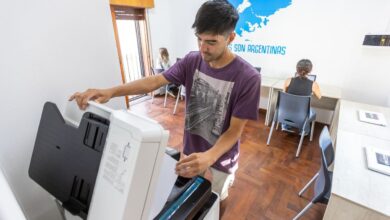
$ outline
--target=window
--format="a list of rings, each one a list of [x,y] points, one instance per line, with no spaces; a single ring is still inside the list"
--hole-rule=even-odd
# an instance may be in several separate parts
[[[115,36],[122,75],[123,83],[127,83],[144,77],[149,74],[150,61],[149,54],[147,25],[145,17],[145,9],[135,8],[120,6],[111,6],[111,10],[114,26]],[[138,95],[126,97],[127,105],[129,101],[137,99],[146,95],[145,93],[141,95]]]

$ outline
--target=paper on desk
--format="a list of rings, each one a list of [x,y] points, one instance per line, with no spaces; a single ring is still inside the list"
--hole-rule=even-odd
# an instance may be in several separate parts
[[[177,178],[177,174],[175,172],[175,168],[177,161],[167,154],[164,154],[164,158],[162,164],[158,180],[154,196],[152,197],[152,201],[151,210],[149,214],[149,218],[147,219],[152,219],[156,217],[162,209],[164,205],[167,200],[170,193],[174,185]]]
[[[360,110],[358,111],[359,115],[359,120],[365,122],[374,124],[378,125],[385,126],[387,125],[386,120],[383,114],[379,112],[368,111],[364,110]]]

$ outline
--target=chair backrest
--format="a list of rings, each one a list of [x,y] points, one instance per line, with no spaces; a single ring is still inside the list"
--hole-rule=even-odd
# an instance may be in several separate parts
[[[331,188],[331,182],[330,171],[328,170],[329,166],[333,163],[334,159],[334,150],[331,138],[329,132],[328,127],[326,126],[325,125],[320,135],[319,141],[319,145],[321,152],[321,166],[319,171],[319,175],[315,183],[314,193],[314,197],[313,202],[326,202],[328,198],[324,198],[326,194],[328,194]]]
[[[152,75],[155,75],[163,72],[164,70],[165,69],[159,68],[155,68],[151,67]]]
[[[279,91],[276,109],[275,116],[274,120],[277,122],[284,123],[293,127],[297,128],[302,129],[305,122],[308,118],[310,113],[310,104],[311,96],[303,96],[295,95]]]

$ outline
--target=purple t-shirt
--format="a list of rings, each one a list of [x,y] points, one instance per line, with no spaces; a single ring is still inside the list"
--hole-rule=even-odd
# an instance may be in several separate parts
[[[191,52],[175,64],[169,69],[162,74],[169,82],[184,85],[186,89],[186,103],[185,130],[183,139],[184,145],[184,153],[188,155],[195,152],[202,152],[206,151],[212,147],[220,136],[229,128],[230,120],[232,116],[242,119],[248,119],[257,120],[260,91],[261,78],[259,72],[248,63],[240,57],[236,55],[235,59],[225,67],[218,69],[210,67],[208,63],[204,62],[199,52]],[[239,153],[239,140],[232,148],[219,158],[212,166],[217,169],[227,173],[231,173],[237,169],[237,161]]]

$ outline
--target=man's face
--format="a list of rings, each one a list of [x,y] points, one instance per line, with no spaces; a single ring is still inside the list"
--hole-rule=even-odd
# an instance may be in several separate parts
[[[234,33],[232,33],[226,36],[225,35],[215,34],[201,33],[203,34],[196,34],[199,50],[201,53],[202,58],[207,62],[210,62],[215,61],[222,57],[223,53],[227,50],[228,50],[227,46],[234,38]]]

